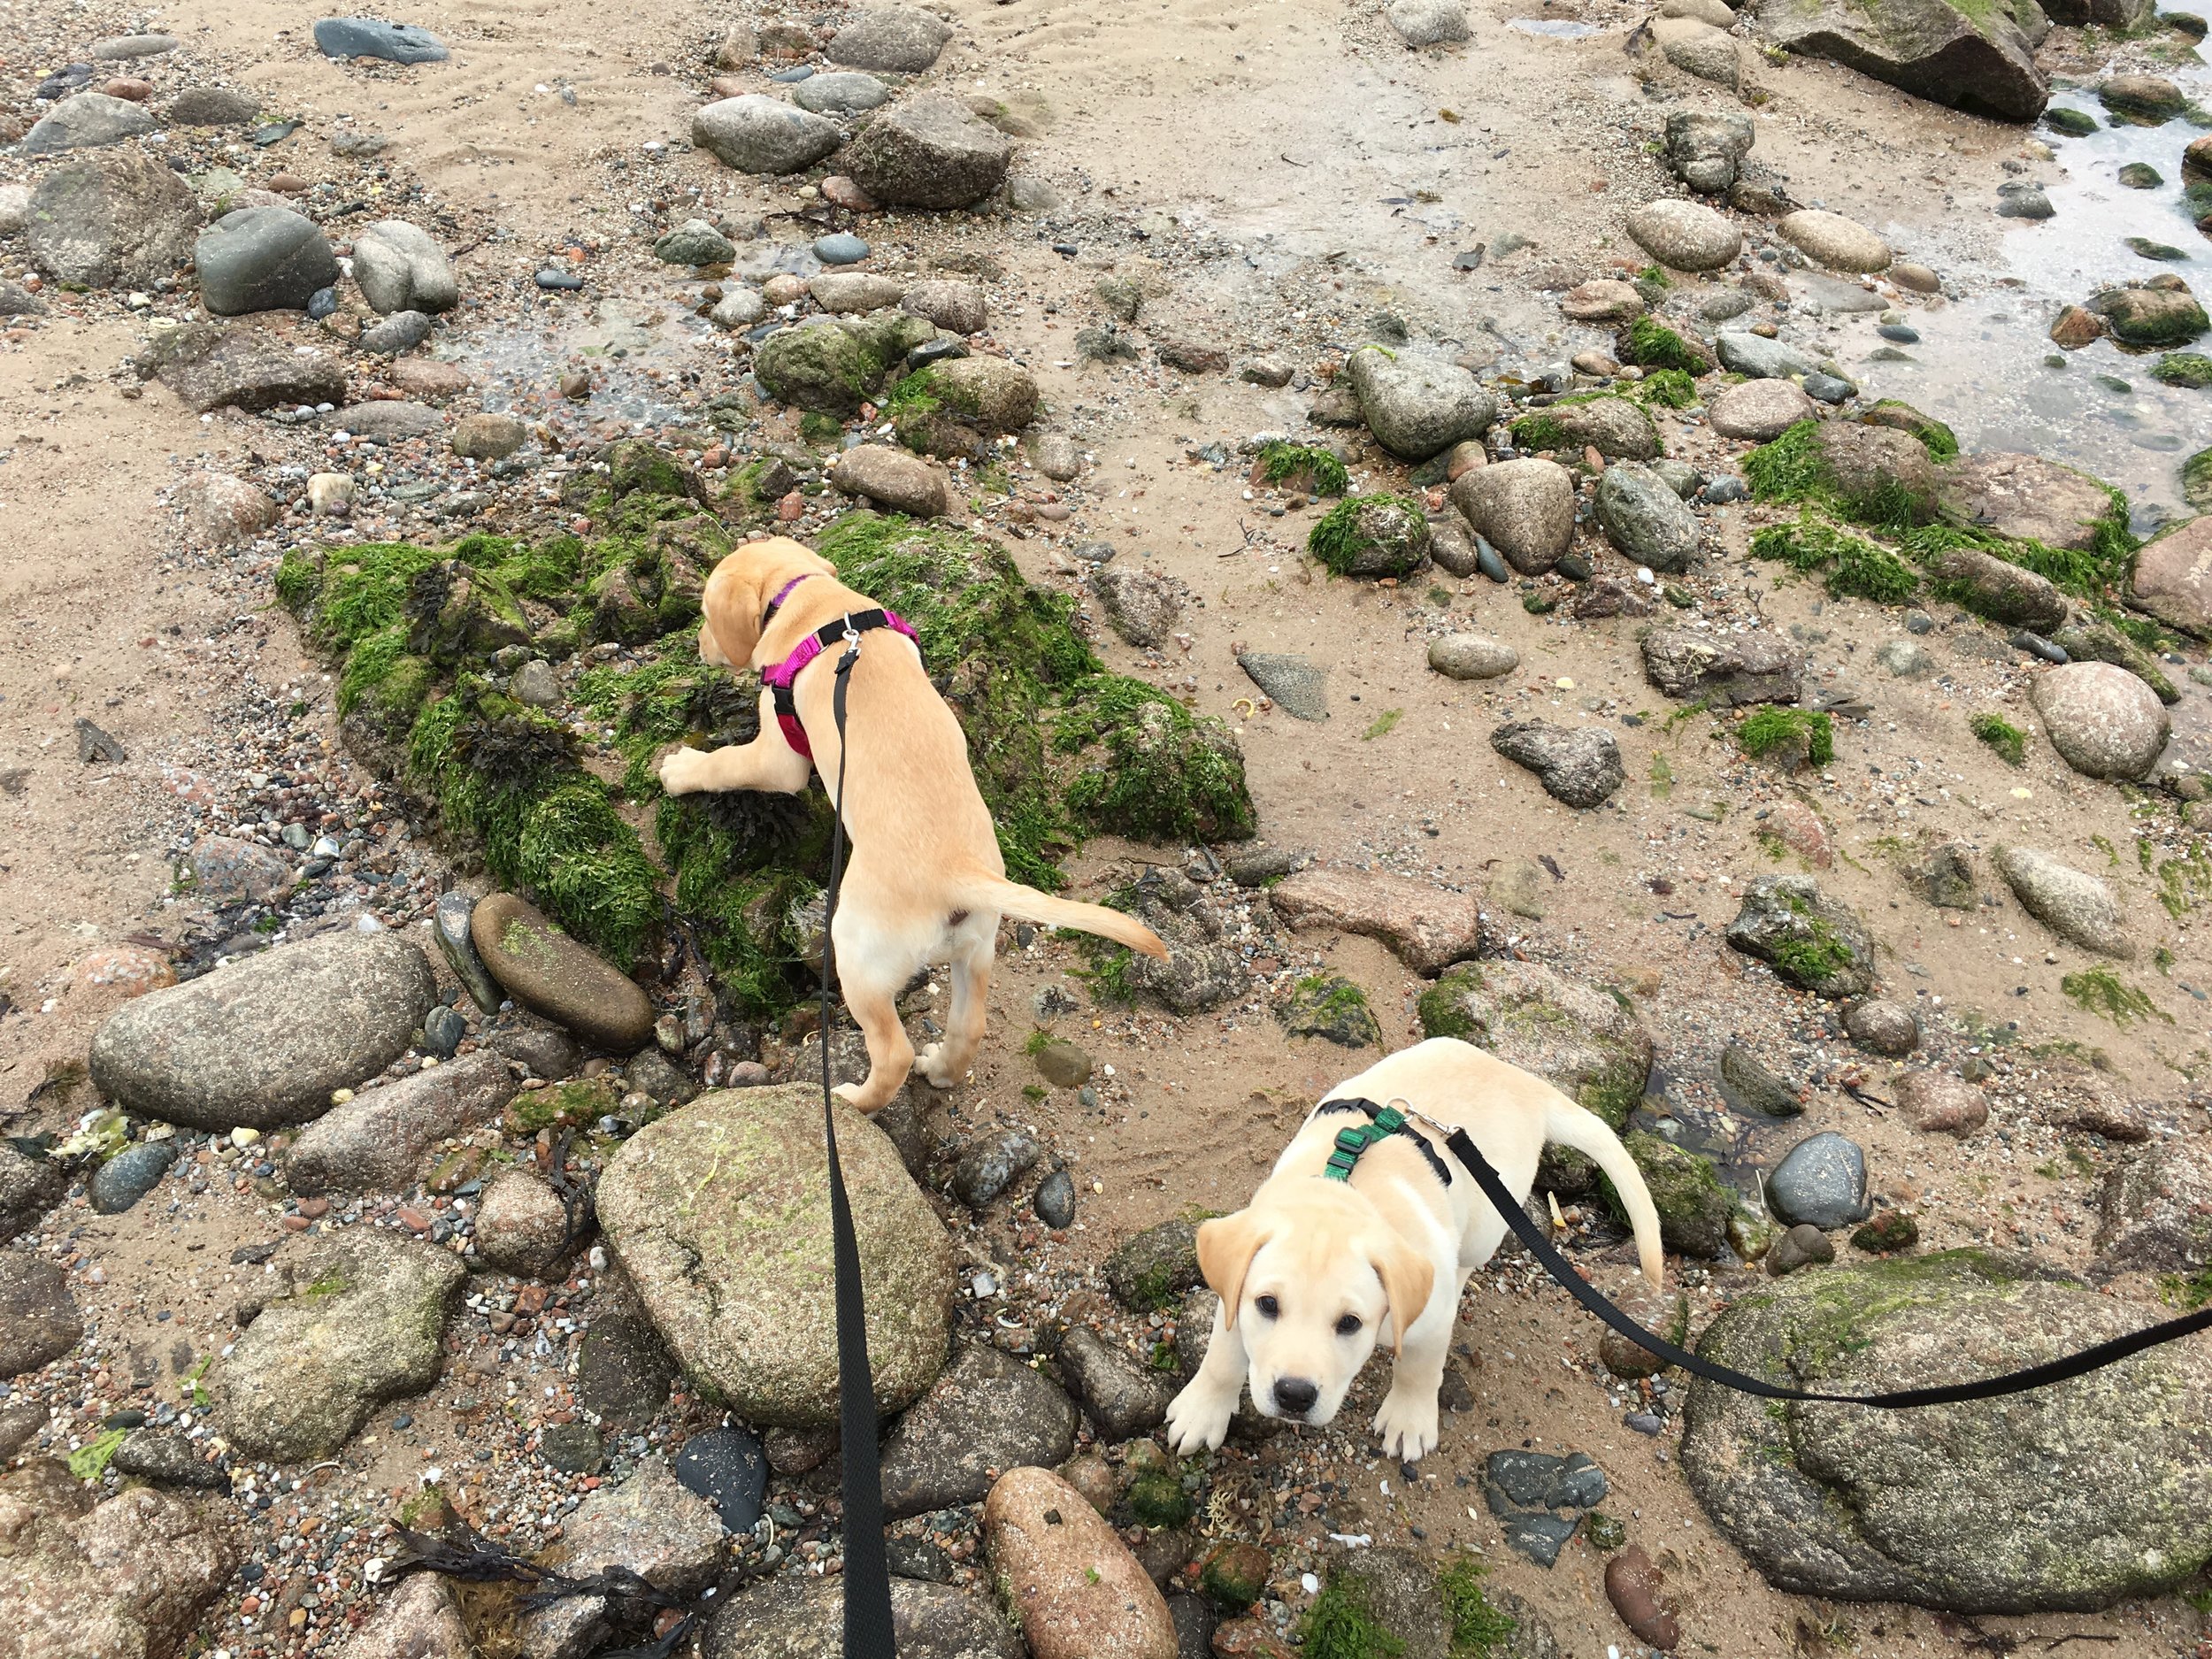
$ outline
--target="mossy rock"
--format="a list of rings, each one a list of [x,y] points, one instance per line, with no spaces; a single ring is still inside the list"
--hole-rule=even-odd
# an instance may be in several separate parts
[[[1724,931],[1727,942],[1738,950],[1769,963],[1784,980],[1826,998],[1841,1000],[1866,994],[1875,986],[1873,944],[1863,925],[1847,905],[1824,895],[1809,877],[1768,873],[1753,879],[1744,890],[1739,913]]]
[[[1907,432],[1918,438],[1932,460],[1939,464],[1956,458],[1961,449],[1955,432],[1947,425],[1903,401],[1886,398],[1878,401],[1858,417],[1863,423]]]
[[[1069,806],[1085,824],[1098,830],[1151,841],[1243,840],[1256,833],[1256,814],[1247,787],[1241,750],[1233,733],[1217,717],[1197,714],[1156,687],[1124,676],[1100,673],[1072,687],[1053,733],[1056,751],[1075,757],[1079,770],[1066,791]]]
[[[1653,1043],[1624,996],[1539,964],[1498,960],[1459,964],[1421,995],[1417,1008],[1425,1036],[1461,1038],[1544,1079],[1620,1131],[1642,1097],[1653,1060]]]
[[[1379,494],[1346,498],[1317,520],[1309,536],[1309,552],[1333,573],[1343,576],[1373,578],[1403,576],[1420,567],[1429,557],[1431,538],[1425,515],[1417,503],[1394,495]]]
[[[1321,1038],[1349,1048],[1383,1046],[1382,1032],[1361,988],[1343,977],[1315,974],[1298,980],[1278,1009],[1278,1017],[1288,1035]]]
[[[2164,384],[2188,389],[2202,389],[2212,385],[2212,358],[2197,352],[2168,353],[2151,371],[2153,377]]]
[[[608,475],[607,486],[610,495],[617,501],[636,495],[672,499],[687,499],[704,503],[709,496],[696,472],[645,439],[626,439],[611,444],[603,458]]]
[[[1112,1294],[1125,1306],[1136,1312],[1167,1311],[1179,1305],[1185,1293],[1202,1280],[1196,1253],[1194,1222],[1176,1218],[1138,1233],[1117,1248],[1104,1263],[1104,1273]]]
[[[883,364],[844,324],[828,320],[819,320],[776,332],[760,344],[754,356],[754,373],[764,388],[778,400],[802,409],[849,418],[870,396],[882,374]]]
[[[2212,321],[2179,278],[2166,275],[2145,283],[2103,290],[2088,301],[2086,309],[2105,319],[2115,340],[2135,349],[2169,349],[2187,344],[2212,328]]]
[[[1744,474],[1758,500],[1774,502],[1804,501],[1851,522],[1895,529],[1926,524],[1938,515],[1938,477],[1934,460],[1918,434],[1863,422],[1805,420],[1747,454],[1741,462]]]
[[[2095,1609],[2180,1586],[2212,1560],[2212,1359],[2201,1342],[2157,1348],[2082,1378],[1960,1409],[1882,1412],[1818,1404],[1767,1402],[1695,1379],[1689,1387],[1681,1461],[1693,1491],[1713,1521],[1779,1590],[1825,1598],[1898,1601],[1972,1614]],[[1949,1382],[2039,1363],[2139,1328],[2147,1314],[2032,1262],[1978,1250],[1958,1250],[1795,1274],[1736,1302],[1701,1338],[1701,1356],[1792,1386],[1856,1394]]]
[[[1728,1220],[1739,1202],[1733,1193],[1719,1179],[1711,1160],[1679,1148],[1655,1134],[1635,1131],[1624,1137],[1624,1145],[1643,1175],[1659,1218],[1662,1240],[1668,1251],[1709,1259],[1718,1258],[1728,1248]],[[1600,1177],[1601,1194],[1609,1211],[1624,1225],[1629,1219],[1609,1179]]]

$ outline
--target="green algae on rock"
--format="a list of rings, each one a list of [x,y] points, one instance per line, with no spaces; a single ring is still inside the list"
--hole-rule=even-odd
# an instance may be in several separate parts
[[[1418,503],[1388,493],[1347,497],[1321,517],[1309,534],[1308,550],[1334,575],[1359,577],[1397,577],[1409,574],[1428,560],[1431,536],[1425,515]]]
[[[1417,1006],[1425,1037],[1457,1037],[1487,1048],[1499,1058],[1543,1078],[1620,1131],[1642,1097],[1654,1056],[1653,1042],[1624,995],[1535,963],[1493,960],[1455,966],[1423,993]]]

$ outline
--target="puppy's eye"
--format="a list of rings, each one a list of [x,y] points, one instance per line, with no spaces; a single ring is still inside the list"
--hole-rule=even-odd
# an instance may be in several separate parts
[[[1348,1337],[1356,1333],[1362,1328],[1363,1322],[1358,1316],[1348,1313],[1342,1316],[1336,1321],[1334,1328],[1337,1334]]]
[[[1271,1320],[1279,1316],[1279,1305],[1277,1298],[1271,1294],[1263,1294],[1256,1299],[1255,1307],[1261,1315]]]

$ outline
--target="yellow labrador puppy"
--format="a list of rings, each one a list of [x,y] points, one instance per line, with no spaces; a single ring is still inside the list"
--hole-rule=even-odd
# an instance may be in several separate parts
[[[1468,1132],[1517,1199],[1527,1196],[1547,1141],[1586,1153],[1611,1180],[1631,1217],[1644,1275],[1656,1289],[1664,1271],[1658,1219],[1638,1168],[1606,1123],[1546,1082],[1463,1041],[1436,1038],[1395,1054],[1335,1088],[1310,1117],[1245,1210],[1201,1225],[1196,1243],[1203,1277],[1221,1300],[1200,1371],[1171,1405],[1165,1425],[1179,1455],[1221,1445],[1248,1379],[1256,1408],[1265,1416],[1318,1425],[1330,1423],[1371,1353],[1386,1336],[1396,1357],[1393,1383],[1372,1423],[1389,1457],[1417,1461],[1438,1445],[1439,1394],[1461,1294],[1471,1273],[1489,1259],[1509,1228],[1417,1113]],[[1346,1180],[1324,1178],[1340,1129],[1369,1121],[1360,1111],[1330,1103],[1357,1099],[1398,1107],[1412,1119],[1406,1129],[1368,1145]]]
[[[839,1093],[865,1112],[883,1107],[903,1084],[916,1059],[894,1001],[923,964],[950,963],[955,970],[945,1039],[919,1056],[923,1074],[937,1087],[953,1087],[972,1063],[984,1027],[997,928],[1002,914],[1100,934],[1151,956],[1166,957],[1164,941],[1134,918],[1102,906],[1062,900],[1008,880],[992,820],[973,780],[962,727],[930,682],[906,626],[841,583],[832,564],[797,542],[782,537],[744,545],[718,563],[703,588],[700,654],[710,664],[763,671],[759,734],[751,742],[706,752],[681,747],[663,759],[659,779],[668,794],[745,789],[800,793],[816,766],[834,795],[841,756],[832,699],[846,618],[859,620],[860,655],[849,680],[844,816],[851,848],[831,933],[844,999],[865,1038],[871,1069],[864,1083],[841,1085]]]

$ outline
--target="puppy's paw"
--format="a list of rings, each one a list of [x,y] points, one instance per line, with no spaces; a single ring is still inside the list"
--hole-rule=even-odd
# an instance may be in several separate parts
[[[703,752],[684,745],[664,757],[659,767],[659,779],[664,791],[670,795],[678,795],[698,791],[704,787],[703,774],[707,756]]]
[[[1372,1423],[1386,1456],[1404,1462],[1417,1462],[1439,1444],[1439,1420],[1437,1401],[1433,1391],[1423,1395],[1410,1394],[1394,1387],[1384,1400]]]
[[[871,1112],[875,1109],[866,1102],[864,1084],[848,1082],[836,1085],[832,1092],[841,1101],[857,1108],[864,1113]]]
[[[1200,1450],[1218,1448],[1225,1441],[1237,1403],[1233,1396],[1225,1403],[1213,1389],[1195,1380],[1179,1394],[1167,1409],[1164,1425],[1172,1451],[1178,1455],[1187,1455]]]
[[[929,1044],[917,1056],[916,1066],[926,1081],[937,1089],[947,1090],[957,1087],[963,1079],[963,1073],[947,1063],[944,1054],[946,1045],[941,1042]]]

